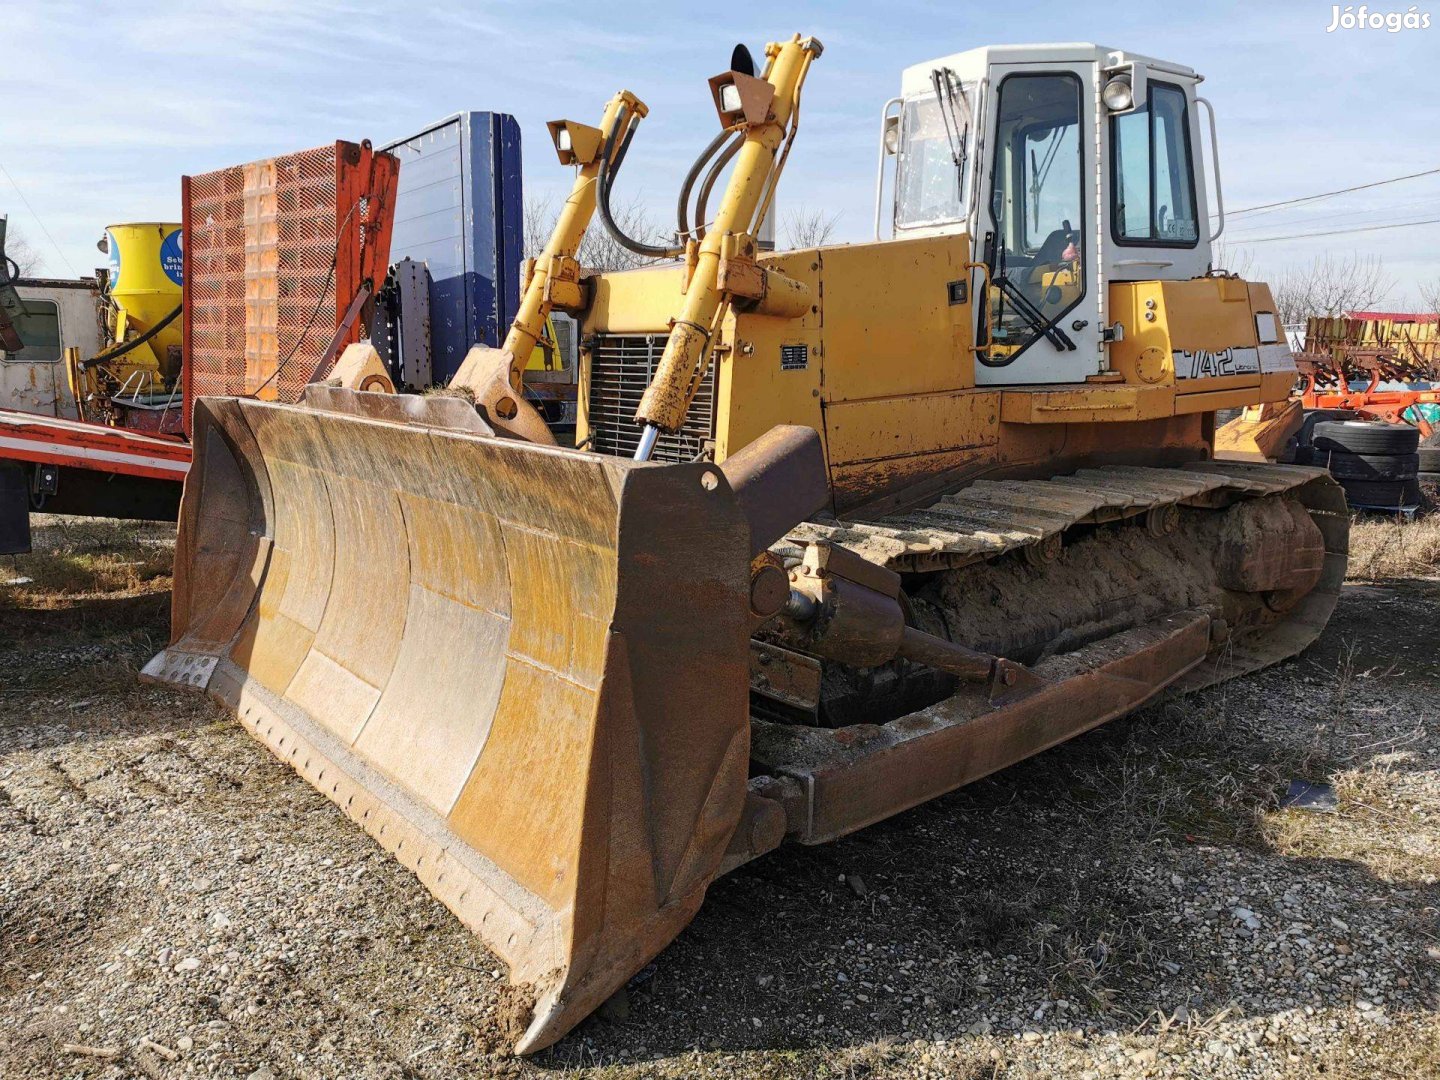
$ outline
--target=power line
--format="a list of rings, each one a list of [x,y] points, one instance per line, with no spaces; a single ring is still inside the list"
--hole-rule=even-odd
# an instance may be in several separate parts
[[[1,162],[0,169],[16,192],[29,212],[72,274],[78,277],[80,276],[35,211],[19,186]]]
[[[1238,245],[1254,244],[1288,240],[1323,237],[1435,224],[1440,224],[1440,217],[1425,220],[1376,225],[1338,230],[1323,230],[1315,232],[1252,239],[1238,238],[1234,241]]]
[[[1408,213],[1440,211],[1440,195],[1432,195],[1421,199],[1392,202],[1383,207],[1372,206],[1361,209],[1303,216],[1293,219],[1290,227],[1305,227],[1327,225],[1349,219],[1348,224],[1354,225],[1367,224],[1363,219],[1369,215],[1373,224],[1377,215],[1384,222],[1384,218],[1396,216],[1401,210]],[[1251,219],[1235,224],[1234,233],[1228,224],[1225,231],[1227,236],[1242,237],[1247,233],[1255,236],[1285,225]]]
[[[1338,195],[1350,193],[1431,175],[1440,174],[1440,168],[1434,168],[1429,170],[1307,196],[1254,206],[1227,212],[1226,218],[1264,210],[1271,210],[1287,206],[1310,202],[1328,198]]]

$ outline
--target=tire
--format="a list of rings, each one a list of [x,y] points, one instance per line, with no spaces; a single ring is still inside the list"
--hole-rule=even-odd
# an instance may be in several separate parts
[[[1325,467],[1338,479],[1377,480],[1413,480],[1419,471],[1419,457],[1416,453],[1391,455],[1362,454],[1336,450],[1315,449],[1313,453],[1312,464]]]
[[[1411,455],[1416,453],[1419,440],[1418,429],[1406,424],[1360,421],[1326,421],[1315,424],[1313,444],[1317,451],[1336,450],[1368,455]]]
[[[1349,503],[1354,506],[1388,509],[1396,509],[1405,503],[1406,481],[1379,481],[1347,480],[1342,482]]]
[[[1418,450],[1419,471],[1426,473],[1440,473],[1440,446],[1430,445],[1421,445]]]
[[[1302,418],[1302,423],[1295,436],[1299,447],[1308,449],[1313,444],[1314,429],[1317,424],[1328,421],[1354,419],[1357,415],[1353,410],[1337,409],[1316,409],[1305,411]]]

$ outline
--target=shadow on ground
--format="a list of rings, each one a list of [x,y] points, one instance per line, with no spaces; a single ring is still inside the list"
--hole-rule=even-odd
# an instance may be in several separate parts
[[[1402,786],[1406,771],[1435,768],[1440,670],[1429,638],[1411,633],[1440,616],[1440,590],[1432,580],[1347,588],[1330,629],[1306,655],[1248,679],[1144,710],[946,797],[823,848],[786,847],[715,883],[695,921],[631,989],[619,1021],[594,1018],[538,1061],[554,1069],[601,1061],[666,1059],[693,1047],[726,1051],[825,1052],[939,1038],[1026,1027],[1098,1033],[1141,1029],[1179,1013],[1200,1022],[1224,1010],[1251,1017],[1308,1006],[1348,1005],[1372,989],[1394,1009],[1435,1010],[1436,970],[1424,949],[1437,932],[1439,851],[1386,864],[1383,877],[1363,859],[1306,853],[1305,816],[1278,807],[1290,779],[1341,781],[1341,809],[1326,824],[1370,812],[1342,778],[1379,776]],[[1376,605],[1395,604],[1394,617],[1375,617]]]
[[[82,739],[183,729],[213,719],[216,712],[195,695],[139,683],[137,672],[169,640],[169,590],[136,595],[48,597],[45,606],[0,606],[0,752],[55,746]]]

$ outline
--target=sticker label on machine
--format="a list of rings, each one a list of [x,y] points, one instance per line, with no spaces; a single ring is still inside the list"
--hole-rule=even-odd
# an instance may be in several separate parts
[[[182,247],[183,243],[182,230],[176,229],[163,239],[159,254],[162,270],[174,284],[183,286],[183,260]]]
[[[1240,346],[1217,350],[1175,350],[1172,354],[1177,379],[1196,379],[1251,374],[1267,374],[1277,372],[1292,372],[1296,370],[1292,354],[1286,344],[1265,344],[1258,348],[1251,346]]]

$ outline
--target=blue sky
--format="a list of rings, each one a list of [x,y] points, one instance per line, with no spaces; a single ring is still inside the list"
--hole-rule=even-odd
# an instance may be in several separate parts
[[[342,138],[388,141],[462,108],[515,113],[527,140],[525,176],[529,194],[560,191],[569,181],[545,145],[543,121],[562,116],[593,123],[607,97],[623,85],[647,101],[653,110],[627,162],[622,184],[667,217],[683,170],[715,129],[704,80],[725,67],[734,41],[759,46],[797,31],[819,37],[827,47],[807,86],[802,128],[780,194],[782,205],[839,212],[836,240],[864,240],[871,229],[877,115],[907,65],[981,44],[1087,40],[1183,62],[1206,74],[1203,90],[1218,109],[1226,203],[1238,208],[1437,167],[1434,57],[1440,47],[1440,0],[1432,30],[1327,32],[1330,3],[1154,3],[902,2],[667,4],[455,4],[212,0],[205,4],[9,0],[0,28],[0,163],[28,198],[33,214],[0,174],[0,208],[40,251],[49,274],[84,273],[101,261],[93,243],[108,222],[178,217],[179,177]],[[1440,216],[1440,175],[1233,223],[1227,241]],[[1391,302],[1409,300],[1415,282],[1440,279],[1440,224],[1252,247],[1261,276],[1326,251],[1381,253],[1397,283]]]

